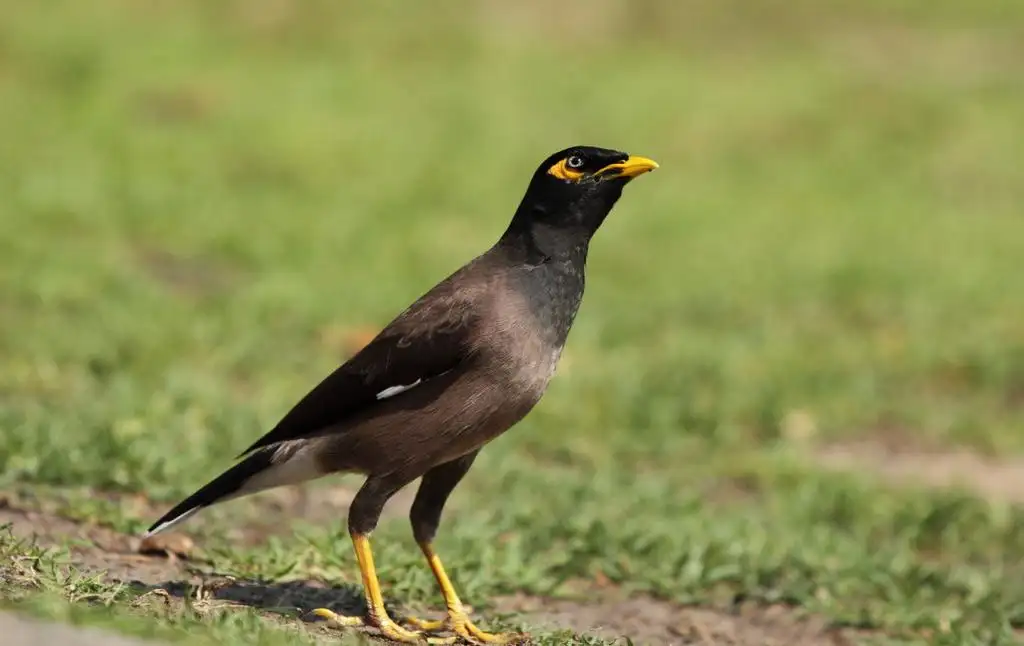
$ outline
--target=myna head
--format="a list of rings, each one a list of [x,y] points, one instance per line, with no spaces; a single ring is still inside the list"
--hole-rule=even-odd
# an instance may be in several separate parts
[[[650,159],[615,150],[590,146],[574,146],[553,154],[543,161],[534,174],[516,215],[517,220],[528,219],[531,223],[547,227],[582,230],[589,236],[596,231],[621,195],[624,186],[634,178],[658,167],[657,163]]]

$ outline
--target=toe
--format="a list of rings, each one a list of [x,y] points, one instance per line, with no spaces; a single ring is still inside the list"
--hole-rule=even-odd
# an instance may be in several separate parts
[[[447,625],[447,620],[426,620],[411,616],[401,618],[400,623],[410,626],[418,630],[428,632],[435,632],[445,629]]]
[[[353,627],[365,625],[365,620],[361,617],[339,615],[331,610],[324,608],[319,608],[312,611],[313,614],[326,620],[333,624],[346,627]]]
[[[454,631],[459,635],[471,642],[487,644],[509,644],[516,643],[522,640],[524,636],[514,633],[489,633],[479,628],[467,619],[453,626]]]
[[[411,631],[403,628],[388,618],[382,620],[377,623],[377,627],[380,631],[382,635],[394,641],[405,643],[427,643],[428,641],[422,633],[415,631]]]
[[[418,631],[410,631],[400,626],[389,617],[377,617],[372,615],[367,618],[340,615],[328,609],[319,608],[312,611],[313,614],[326,620],[333,625],[341,627],[364,627],[369,626],[376,627],[384,637],[396,642],[426,644],[436,644],[440,645],[453,643],[454,639],[428,638]],[[425,624],[430,623],[417,620]]]

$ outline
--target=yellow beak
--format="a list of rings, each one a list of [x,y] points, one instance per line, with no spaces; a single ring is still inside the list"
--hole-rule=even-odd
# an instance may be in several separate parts
[[[597,174],[602,175],[606,173],[613,173],[617,177],[624,177],[631,178],[653,170],[658,168],[658,164],[651,159],[639,156],[630,156],[623,162],[611,164],[599,170]]]

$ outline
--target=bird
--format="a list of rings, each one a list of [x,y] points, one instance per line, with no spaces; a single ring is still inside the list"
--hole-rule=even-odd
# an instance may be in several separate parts
[[[169,529],[206,507],[274,487],[299,483],[330,474],[358,474],[366,477],[348,509],[347,525],[361,576],[367,611],[363,616],[342,616],[322,607],[312,612],[340,626],[369,626],[393,641],[407,643],[451,643],[458,638],[471,643],[510,643],[523,635],[486,632],[472,622],[432,544],[447,500],[471,467],[483,447],[523,419],[540,400],[554,374],[583,297],[586,262],[591,241],[631,180],[658,167],[652,159],[606,148],[579,145],[551,154],[537,167],[511,220],[497,242],[434,286],[397,315],[374,338],[314,387],[270,430],[237,457],[237,463],[171,509],[148,529],[147,537]],[[386,503],[396,492],[417,479],[421,480],[409,513],[412,532],[440,588],[447,611],[443,621],[426,621],[412,617],[393,619],[386,611],[369,541]]]

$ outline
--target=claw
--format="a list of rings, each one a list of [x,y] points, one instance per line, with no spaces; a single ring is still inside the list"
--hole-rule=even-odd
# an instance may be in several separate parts
[[[365,626],[366,622],[362,617],[350,616],[345,616],[339,615],[328,609],[324,608],[313,609],[312,614],[322,618],[333,624],[345,627],[358,627]]]
[[[388,617],[377,617],[372,614],[366,618],[354,616],[343,616],[325,608],[319,608],[312,611],[313,614],[322,618],[337,626],[346,627],[360,627],[371,626],[377,628],[383,636],[396,642],[437,645],[454,644],[455,638],[428,637],[419,631],[410,631],[400,626]]]
[[[450,630],[464,639],[473,643],[492,644],[510,644],[519,641],[524,636],[514,633],[490,633],[482,630],[472,623],[465,612],[450,614],[447,623]]]
[[[450,631],[471,644],[511,644],[523,641],[528,636],[515,633],[489,633],[479,628],[472,623],[447,574],[440,560],[428,542],[422,542],[420,546],[440,587],[447,606],[447,617],[439,621],[425,621],[410,616],[404,620],[408,624],[424,632]]]
[[[457,610],[449,613],[445,619],[439,620],[424,620],[414,617],[404,617],[401,622],[425,633],[434,633],[444,631],[449,631],[454,633],[465,641],[474,644],[513,644],[525,637],[515,633],[489,633],[474,625],[464,610]]]
[[[425,632],[437,632],[445,630],[448,624],[448,619],[436,620],[425,620],[410,616],[406,616],[401,619],[401,623],[411,626],[418,630]]]
[[[371,626],[377,628],[383,636],[396,642],[407,643],[444,645],[454,643],[455,638],[426,637],[421,631],[411,631],[402,627],[392,620],[385,609],[367,535],[363,534],[352,534],[353,541],[362,578],[368,611],[366,617],[343,616],[325,608],[313,609],[313,614],[341,627],[354,627]]]

